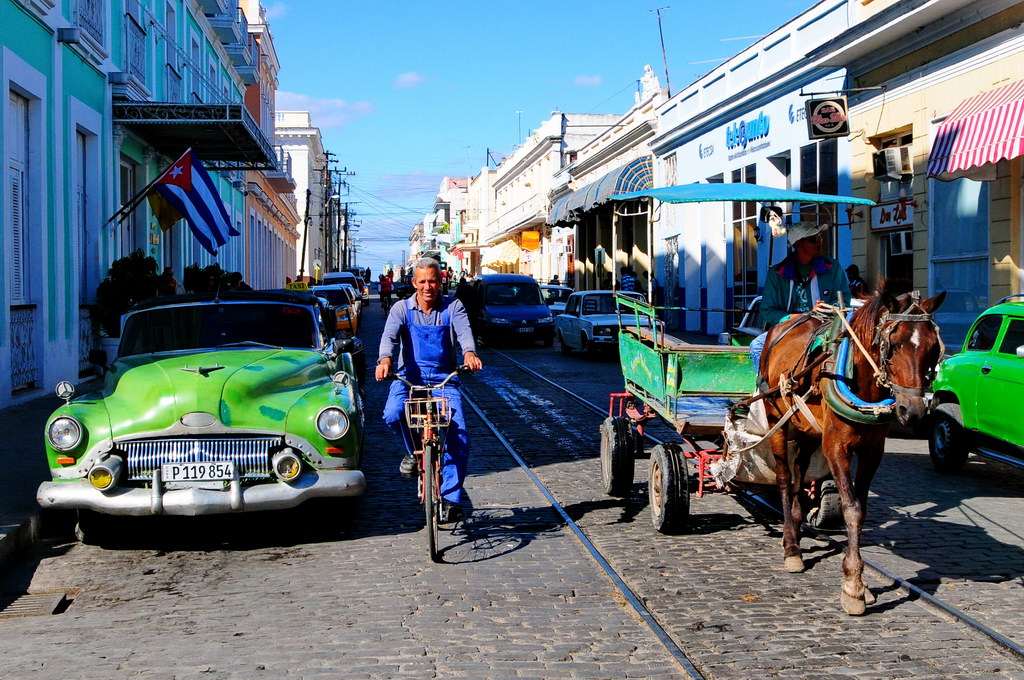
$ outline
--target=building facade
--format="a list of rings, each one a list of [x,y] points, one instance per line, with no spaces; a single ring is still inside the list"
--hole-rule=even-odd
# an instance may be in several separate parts
[[[325,259],[324,208],[323,167],[326,162],[320,129],[314,127],[309,111],[276,111],[275,135],[278,143],[290,160],[291,174],[295,181],[295,195],[298,201],[298,209],[300,241],[296,253],[295,275],[298,280],[317,279],[321,277]]]

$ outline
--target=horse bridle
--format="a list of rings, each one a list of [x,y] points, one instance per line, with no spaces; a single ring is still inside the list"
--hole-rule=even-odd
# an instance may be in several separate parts
[[[924,398],[926,390],[924,387],[907,387],[894,383],[889,376],[889,367],[895,347],[891,341],[891,335],[900,323],[928,323],[934,331],[939,344],[939,361],[944,356],[945,348],[939,332],[939,327],[931,313],[926,311],[920,304],[920,292],[916,290],[896,297],[899,302],[910,296],[911,303],[903,313],[892,313],[887,310],[883,312],[876,327],[873,344],[879,348],[881,372],[877,379],[879,384],[896,394]],[[936,367],[931,367],[925,384],[930,384]],[[911,313],[916,308],[919,313]]]

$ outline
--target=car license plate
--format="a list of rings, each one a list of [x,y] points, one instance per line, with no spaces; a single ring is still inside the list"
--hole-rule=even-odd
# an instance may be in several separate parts
[[[520,327],[515,330],[520,333],[528,333],[533,331],[534,330],[530,327]]]
[[[160,466],[163,482],[190,481],[220,481],[233,479],[235,475],[235,466],[233,461],[220,461],[216,462],[195,462],[167,463]]]

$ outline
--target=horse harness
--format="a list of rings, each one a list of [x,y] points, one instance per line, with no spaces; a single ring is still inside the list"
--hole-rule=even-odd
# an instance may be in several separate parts
[[[894,347],[891,342],[891,336],[898,324],[903,323],[927,323],[934,331],[939,343],[939,353],[940,361],[945,352],[945,347],[939,332],[939,327],[931,313],[924,310],[920,304],[920,292],[915,290],[898,297],[899,301],[909,296],[912,302],[903,313],[890,313],[887,309],[883,312],[876,327],[872,344],[879,347],[880,363],[880,374],[877,378],[879,385],[895,393],[915,397],[925,397],[925,388],[911,388],[894,383],[889,376],[889,364],[892,359]],[[916,308],[919,313],[910,313]]]
[[[738,402],[734,407],[743,407],[776,393],[790,401],[791,406],[772,432],[799,410],[819,433],[822,429],[805,402],[808,396],[818,393],[819,385],[811,385],[807,392],[801,396],[795,392],[796,386],[818,365],[825,363],[824,378],[832,383],[841,380],[850,380],[852,371],[845,366],[836,366],[836,345],[850,338],[875,370],[875,378],[880,386],[894,393],[923,398],[926,389],[907,387],[893,382],[889,374],[889,367],[895,348],[890,338],[900,323],[928,323],[934,330],[939,342],[939,356],[943,356],[944,348],[938,326],[932,315],[920,306],[920,292],[916,290],[896,297],[901,301],[911,297],[911,304],[903,312],[895,313],[885,310],[879,317],[871,345],[878,347],[880,360],[877,366],[854,332],[845,316],[849,309],[842,306],[830,306],[830,312],[823,312],[816,309],[806,313],[765,348],[765,355],[787,334],[802,323],[814,319],[823,322],[811,333],[799,363],[790,371],[781,375],[777,386],[762,390],[758,394]],[[823,395],[831,408],[846,419],[873,425],[893,417],[893,406],[884,402],[862,406],[847,399],[833,386],[827,384]],[[809,359],[817,347],[823,347],[822,352],[814,360]]]

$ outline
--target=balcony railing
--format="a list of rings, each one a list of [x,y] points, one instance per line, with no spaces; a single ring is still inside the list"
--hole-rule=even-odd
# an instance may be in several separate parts
[[[127,72],[145,87],[146,81],[146,33],[133,19],[129,18],[125,21],[125,51]]]
[[[248,24],[244,12],[239,6],[224,14],[209,16],[208,20],[222,44],[243,43],[248,39]]]
[[[103,0],[75,0],[73,9],[74,23],[85,31],[100,45],[104,44]]]

